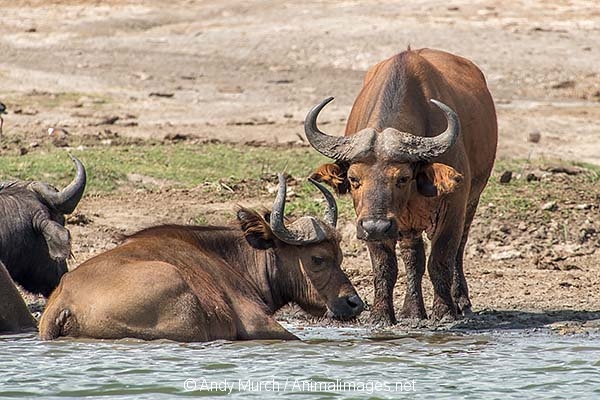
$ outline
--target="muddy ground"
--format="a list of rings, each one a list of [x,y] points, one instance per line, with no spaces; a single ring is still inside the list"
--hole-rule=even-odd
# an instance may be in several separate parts
[[[474,60],[484,71],[497,106],[500,133],[498,158],[529,159],[531,171],[539,170],[547,157],[600,164],[600,41],[600,9],[594,0],[497,1],[424,1],[412,2],[358,1],[249,2],[228,0],[210,1],[70,1],[15,0],[3,6],[0,27],[0,99],[10,110],[5,117],[4,136],[24,135],[28,140],[2,150],[3,154],[35,151],[33,143],[55,139],[62,128],[70,135],[97,135],[100,145],[107,145],[106,137],[171,138],[175,135],[193,140],[217,140],[274,146],[286,143],[303,147],[302,122],[308,109],[328,95],[337,98],[319,117],[324,130],[340,134],[367,67],[409,46],[442,48]],[[568,332],[599,323],[600,314],[599,190],[586,184],[585,174],[545,171],[540,173],[557,187],[525,220],[494,204],[481,205],[467,251],[466,273],[475,310],[481,318],[462,322],[465,327],[535,327],[549,324],[560,331]],[[239,199],[216,203],[200,188],[182,191],[168,188],[134,193],[125,190],[109,195],[86,196],[69,222],[74,238],[74,265],[116,244],[115,235],[159,222],[187,222],[201,211],[214,223],[233,217],[232,207]],[[347,270],[368,302],[371,298],[370,264],[363,245],[355,239],[352,221],[342,221]],[[403,277],[399,278],[396,302],[398,308],[403,295]],[[268,205],[268,197],[244,200]],[[430,285],[426,282],[425,295],[431,300]],[[54,136],[48,136],[48,128],[56,128]],[[523,179],[529,171],[518,171]]]

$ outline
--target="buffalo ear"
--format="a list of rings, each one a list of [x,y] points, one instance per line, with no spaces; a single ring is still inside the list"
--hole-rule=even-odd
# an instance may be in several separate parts
[[[245,238],[251,246],[257,249],[264,250],[275,246],[275,239],[268,222],[270,216],[268,212],[261,214],[253,210],[241,207],[237,213],[237,218],[241,228],[244,233]]]
[[[439,163],[429,163],[418,167],[416,177],[417,189],[420,194],[426,197],[432,197],[439,196],[450,193],[457,189],[463,181],[463,175],[450,166]]]
[[[328,164],[324,164],[318,167],[310,177],[315,180],[329,185],[339,194],[344,194],[348,192],[349,188],[349,183],[347,177],[347,172],[349,165],[346,163],[330,163]]]

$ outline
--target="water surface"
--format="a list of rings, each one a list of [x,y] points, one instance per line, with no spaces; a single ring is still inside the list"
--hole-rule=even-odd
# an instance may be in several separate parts
[[[484,333],[447,333],[423,332],[400,334],[383,334],[357,328],[305,328],[293,332],[305,340],[301,342],[218,342],[185,344],[166,341],[145,342],[134,340],[104,341],[80,340],[40,341],[32,334],[0,337],[0,397],[99,398],[127,398],[150,399],[183,396],[266,398],[285,396],[293,399],[410,398],[435,399],[600,399],[600,335],[563,336],[545,332],[507,331]]]

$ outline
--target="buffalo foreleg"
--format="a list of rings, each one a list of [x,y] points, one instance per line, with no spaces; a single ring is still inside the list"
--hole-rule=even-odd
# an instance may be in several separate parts
[[[404,263],[406,272],[406,290],[403,307],[400,315],[405,318],[411,318],[426,319],[426,314],[422,294],[422,280],[425,269],[425,253],[423,239],[421,235],[410,239],[406,239],[399,242],[399,254]]]
[[[371,311],[371,319],[373,323],[387,325],[396,323],[393,301],[393,292],[397,277],[398,272],[397,259],[395,252],[395,241],[388,241],[384,242],[367,242],[367,246],[369,251],[374,275],[374,299]]]
[[[478,200],[468,204],[465,217],[465,222],[461,240],[456,256],[452,288],[452,295],[459,314],[468,315],[471,311],[471,303],[469,298],[468,287],[464,273],[463,264],[464,252],[471,224],[477,207]]]

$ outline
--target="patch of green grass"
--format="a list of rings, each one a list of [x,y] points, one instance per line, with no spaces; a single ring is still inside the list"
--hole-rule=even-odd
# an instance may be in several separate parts
[[[325,201],[320,192],[305,179],[319,165],[329,160],[307,147],[256,147],[228,144],[192,144],[188,142],[160,145],[151,142],[134,145],[108,146],[91,147],[72,151],[85,164],[88,174],[87,194],[108,193],[121,188],[146,190],[153,188],[153,183],[175,188],[190,188],[201,186],[225,189],[218,191],[210,189],[211,195],[218,199],[239,201],[258,196],[275,198],[266,191],[267,186],[276,182],[275,175],[280,172],[286,172],[298,180],[299,184],[293,188],[295,195],[286,205],[287,213],[296,216],[306,214],[320,216],[324,213]],[[532,209],[537,209],[554,194],[560,193],[560,188],[554,180],[528,181],[523,178],[532,167],[526,160],[500,160],[496,164],[493,174],[481,198],[481,205],[493,203],[495,212],[507,212],[525,215]],[[62,149],[49,148],[22,156],[3,155],[0,164],[0,180],[16,179],[41,180],[63,188],[74,177],[74,165]],[[576,166],[585,170],[583,174],[577,175],[577,182],[583,182],[591,188],[600,180],[600,168],[596,166],[561,162],[566,166]],[[337,196],[340,218],[355,219],[351,196]],[[523,176],[506,184],[499,183],[499,175],[508,169]],[[140,180],[129,180],[130,173],[145,178]],[[235,187],[234,193],[226,189]],[[535,164],[543,169],[544,164]]]
[[[508,160],[505,160],[496,162],[494,169],[486,187],[483,192],[480,200],[480,204],[493,204],[499,211],[518,211],[525,212],[534,206],[534,200],[528,195],[532,188],[530,184],[524,179],[513,179],[508,183],[499,183],[499,176],[505,171],[512,171],[514,175],[524,172],[526,161]]]
[[[518,215],[524,215],[532,209],[538,209],[545,202],[563,194],[565,188],[560,185],[567,184],[553,179],[544,179],[527,181],[526,175],[533,170],[543,171],[550,166],[562,166],[568,168],[576,167],[582,169],[581,173],[569,179],[568,185],[574,185],[578,182],[583,185],[593,186],[600,181],[600,167],[591,164],[577,163],[561,160],[536,160],[535,164],[525,160],[512,159],[497,161],[490,179],[481,197],[480,204],[486,204],[493,203],[497,211],[514,213]],[[499,177],[505,171],[513,171],[513,179],[508,183],[499,183]],[[516,175],[521,175],[517,180]]]
[[[585,176],[589,181],[590,183],[595,184],[600,182],[600,168],[599,166],[587,163],[579,162],[577,162],[572,164],[583,169],[587,171],[586,172]]]
[[[199,144],[179,143],[168,145],[156,145],[148,144],[124,146],[93,147],[83,150],[72,150],[74,154],[85,164],[88,175],[88,193],[103,193],[113,191],[124,185],[142,187],[142,183],[128,182],[127,175],[133,173],[163,182],[167,181],[169,186],[180,188],[190,188],[208,182],[252,182],[284,171],[300,180],[308,176],[312,170],[326,159],[308,148],[276,148],[221,144]],[[74,168],[70,159],[62,150],[55,149],[47,152],[31,153],[24,156],[4,155],[0,164],[0,174],[3,180],[15,179],[43,180],[58,186],[67,184],[74,175]]]
[[[324,197],[318,189],[314,185],[307,181],[299,186],[296,190],[296,197],[286,205],[286,214],[291,215],[310,215],[319,217],[323,216],[326,210],[326,201]],[[347,195],[339,196],[334,194],[338,208],[338,214],[340,219],[351,219],[355,218],[355,214],[351,196]],[[333,190],[326,186],[329,189],[333,192]]]

